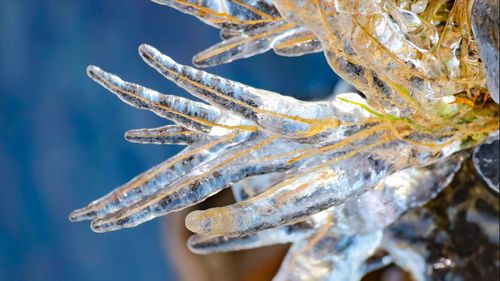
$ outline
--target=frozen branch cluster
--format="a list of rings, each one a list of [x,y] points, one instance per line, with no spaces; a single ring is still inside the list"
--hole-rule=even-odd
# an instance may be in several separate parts
[[[148,110],[175,123],[159,128],[130,130],[125,136],[129,142],[188,145],[180,154],[146,171],[107,195],[72,213],[69,218],[74,221],[92,220],[91,227],[95,232],[106,232],[135,226],[159,216],[197,204],[225,188],[232,188],[238,202],[228,206],[193,212],[186,217],[186,226],[196,234],[188,241],[192,250],[203,254],[252,248],[281,243],[294,243],[275,280],[358,280],[368,272],[393,262],[410,270],[416,280],[426,280],[425,269],[408,265],[410,255],[390,238],[386,229],[408,210],[422,206],[435,197],[449,184],[467,153],[459,152],[478,145],[498,130],[498,105],[491,101],[482,64],[471,29],[469,16],[473,1],[382,0],[356,1],[332,0],[224,0],[220,1],[154,0],[159,3],[193,15],[221,30],[222,42],[196,55],[193,61],[199,67],[212,66],[272,50],[280,55],[294,56],[323,51],[333,70],[360,90],[366,98],[354,93],[341,94],[328,101],[307,102],[248,86],[177,63],[153,47],[145,44],[138,47],[142,59],[159,73],[205,103],[165,94],[124,80],[95,66],[88,66],[88,75],[123,101],[135,107]],[[384,248],[389,254],[374,260],[369,258]]]

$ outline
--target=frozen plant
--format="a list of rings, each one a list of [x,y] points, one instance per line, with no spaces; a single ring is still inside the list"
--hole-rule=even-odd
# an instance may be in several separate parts
[[[228,206],[193,212],[186,217],[186,227],[196,233],[188,243],[194,252],[206,253],[244,249],[279,243],[294,243],[275,280],[358,280],[368,272],[393,261],[410,271],[416,280],[426,280],[425,262],[420,265],[407,265],[409,253],[387,235],[385,230],[405,212],[424,205],[448,185],[466,157],[468,150],[498,136],[498,106],[491,98],[498,99],[487,87],[487,78],[472,29],[471,18],[472,0],[368,0],[364,1],[330,0],[224,0],[220,1],[154,0],[159,3],[193,15],[221,30],[222,42],[196,55],[192,61],[199,67],[211,66],[273,50],[279,55],[294,56],[323,51],[332,69],[364,94],[344,93],[326,101],[307,102],[245,85],[180,64],[146,43],[139,47],[139,55],[156,71],[207,104],[169,95],[126,81],[95,66],[86,69],[90,77],[128,104],[154,113],[175,123],[158,128],[130,130],[124,135],[129,142],[188,145],[179,154],[148,170],[108,194],[71,214],[71,221],[92,220],[91,227],[95,232],[105,232],[138,225],[159,216],[194,205],[225,188],[232,187],[238,202]],[[376,264],[370,264],[367,259],[382,248],[389,253]]]

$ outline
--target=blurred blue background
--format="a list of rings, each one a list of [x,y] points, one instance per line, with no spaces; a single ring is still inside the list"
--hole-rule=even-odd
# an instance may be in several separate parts
[[[67,218],[70,211],[83,206],[123,183],[142,171],[173,155],[180,148],[167,146],[149,146],[127,143],[122,135],[127,129],[158,126],[166,123],[154,115],[127,106],[86,77],[85,69],[88,64],[95,64],[124,78],[170,94],[184,95],[183,91],[164,79],[143,63],[137,54],[139,44],[148,42],[181,63],[190,64],[192,55],[219,41],[218,31],[189,16],[172,9],[144,0],[129,1],[89,0],[50,1],[0,0],[0,280],[97,280],[176,280],[175,269],[169,263],[162,237],[167,231],[160,229],[161,220],[155,220],[136,228],[105,234],[92,233],[87,223],[70,223]],[[284,58],[268,53],[253,58],[214,68],[209,71],[244,83],[304,99],[317,99],[330,94],[337,79],[326,63],[321,53],[298,58]]]

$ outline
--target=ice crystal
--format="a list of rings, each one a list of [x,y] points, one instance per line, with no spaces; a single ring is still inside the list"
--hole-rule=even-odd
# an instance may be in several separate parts
[[[411,259],[417,255],[392,236],[391,225],[409,210],[420,207],[438,195],[450,182],[468,153],[463,151],[478,145],[498,131],[498,105],[491,101],[485,72],[472,31],[470,17],[473,1],[379,0],[357,1],[331,0],[224,0],[218,1],[154,0],[159,3],[192,15],[221,30],[222,42],[196,55],[193,60],[195,65],[203,67],[226,63],[272,50],[279,55],[294,56],[323,51],[333,70],[363,93],[364,97],[354,93],[342,93],[327,101],[304,102],[269,91],[254,88],[177,63],[153,47],[145,44],[140,46],[139,55],[160,74],[208,104],[165,94],[123,80],[94,66],[87,67],[89,76],[125,102],[135,107],[149,110],[176,123],[158,128],[133,130],[126,133],[126,139],[133,142],[188,145],[182,152],[136,177],[107,195],[72,213],[71,221],[92,220],[91,227],[95,232],[105,232],[138,225],[154,218],[198,203],[225,188],[232,187],[237,203],[228,206],[193,212],[186,217],[186,226],[196,234],[189,240],[189,247],[198,254],[245,249],[280,243],[294,243],[275,280],[358,280],[368,272],[392,262],[410,271],[416,280],[428,280],[425,259]],[[389,254],[375,262],[367,259],[382,248]]]

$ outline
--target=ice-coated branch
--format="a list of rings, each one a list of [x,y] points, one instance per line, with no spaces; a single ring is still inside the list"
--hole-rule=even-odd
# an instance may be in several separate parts
[[[266,230],[253,234],[237,237],[215,236],[209,236],[207,237],[196,234],[191,236],[188,241],[189,248],[194,252],[200,254],[205,254],[235,251],[263,247],[271,245],[295,242],[306,238],[314,234],[316,229],[314,224],[307,222],[303,222],[292,225]]]
[[[175,125],[162,126],[162,127],[147,129],[140,129],[130,130],[125,133],[125,139],[131,142],[141,143],[148,144],[167,144],[190,145],[199,141],[203,136],[203,134],[189,130],[184,127]]]
[[[177,125],[130,131],[125,135],[128,140],[139,142],[189,144],[188,148],[176,156],[145,172],[106,196],[71,214],[71,220],[93,219],[92,228],[100,232],[135,226],[151,219],[198,203],[221,190],[252,176],[279,173],[285,176],[263,193],[233,205],[190,214],[187,219],[187,227],[200,234],[239,236],[298,222],[332,207],[340,205],[352,198],[369,190],[390,175],[408,167],[428,165],[463,148],[463,139],[455,134],[456,129],[433,132],[433,128],[421,128],[413,120],[373,109],[359,95],[343,94],[330,101],[320,102],[304,102],[275,93],[254,88],[177,63],[151,46],[143,45],[138,49],[144,60],[164,76],[197,97],[207,101],[209,105],[174,96],[164,95],[139,85],[123,81],[118,77],[91,65],[88,70],[89,76],[126,102],[138,108],[151,110],[160,116],[174,121]]]
[[[139,201],[145,197],[150,196],[167,188],[171,182],[191,172],[196,166],[205,161],[215,157],[227,147],[233,143],[237,142],[234,135],[229,135],[210,142],[210,138],[205,137],[209,142],[202,145],[195,145],[185,149],[177,155],[150,169],[137,176],[125,184],[103,197],[91,203],[86,207],[76,210],[69,215],[72,221],[100,218],[104,217]]]
[[[300,169],[295,170],[292,176],[277,184],[266,191],[256,196],[229,206],[209,209],[205,211],[195,211],[189,214],[186,219],[186,225],[191,231],[205,235],[241,236],[265,229],[273,228],[303,220],[309,216],[334,206],[338,206],[345,202],[349,199],[374,187],[386,177],[396,171],[410,166],[419,165],[423,159],[430,161],[434,156],[425,150],[419,154],[405,143],[398,141],[388,141],[384,143],[378,140],[377,135],[373,135],[376,141],[372,143],[363,143],[363,147],[345,151],[336,151],[331,154],[323,154],[310,163],[306,161],[302,164]],[[398,156],[406,160],[402,162],[397,161],[396,155],[391,155],[390,150],[398,151]],[[419,176],[423,173],[416,172],[415,176]],[[354,171],[351,167],[358,167]]]
[[[201,1],[193,0],[151,0],[154,2],[174,8],[184,13],[192,15],[198,18],[208,24],[218,28],[233,30],[248,30],[280,19],[280,16],[271,1],[263,0],[250,1],[248,0],[227,0],[215,1],[205,0]]]
[[[343,78],[364,94],[339,93],[331,100],[319,102],[304,102],[277,93],[255,88],[178,63],[146,43],[139,47],[139,53],[145,62],[162,75],[204,102],[168,95],[123,80],[94,66],[89,66],[88,75],[123,101],[137,108],[148,110],[175,123],[156,128],[130,130],[124,135],[128,142],[187,145],[179,154],[144,172],[113,191],[70,215],[71,221],[92,220],[91,228],[98,233],[135,226],[155,218],[196,204],[226,188],[232,188],[237,202],[231,205],[191,212],[186,218],[186,227],[196,233],[187,241],[191,251],[203,254],[232,251],[283,243],[293,244],[275,280],[359,280],[363,275],[392,261],[411,272],[417,280],[425,280],[426,249],[411,250],[397,223],[401,216],[433,199],[449,184],[467,154],[460,151],[480,145],[489,136],[498,136],[498,105],[490,101],[483,61],[479,55],[470,20],[472,0],[442,1],[403,1],[381,0],[356,1],[248,0],[153,0],[194,16],[219,29],[222,41],[195,56],[194,64],[205,67],[226,63],[272,50],[282,56],[297,56],[323,50],[330,66]],[[491,214],[490,208],[479,201],[473,204],[477,210],[462,214],[449,208],[446,217],[463,216],[481,228],[488,238],[497,237],[498,229],[490,227],[491,216],[483,216],[480,209]],[[476,160],[480,172],[493,180],[491,154]],[[401,221],[417,228],[421,215]],[[385,250],[374,262],[367,258],[381,248]],[[423,228],[412,231],[426,237],[431,232]],[[426,223],[427,227],[438,228],[438,224]]]
[[[465,155],[458,154],[450,157],[449,161],[442,161],[426,167],[406,169],[388,176],[382,183],[373,189],[369,190],[357,197],[352,197],[342,204],[307,218],[303,221],[292,225],[260,231],[242,236],[231,237],[223,236],[206,236],[195,235],[187,242],[191,249],[198,253],[208,253],[240,250],[282,243],[296,242],[313,235],[327,224],[328,232],[337,236],[355,235],[359,233],[367,233],[378,230],[382,230],[392,223],[408,210],[420,206],[433,198],[443,190],[450,182],[460,167]],[[330,217],[328,221],[324,221],[326,216]]]
[[[318,52],[322,50],[321,44],[314,34],[283,20],[272,2],[263,0],[256,1],[238,0],[209,1],[173,0],[152,0],[156,3],[172,7],[180,11],[194,16],[208,24],[221,29],[221,36],[223,41],[197,54],[193,59],[194,64],[199,67],[207,67],[227,63],[238,59],[250,57],[273,49],[277,54],[287,56],[297,56],[310,53]]]
[[[137,108],[150,110],[159,116],[173,121],[179,125],[189,129],[204,132],[208,132],[220,114],[216,108],[210,107],[205,104],[189,100],[176,96],[165,95],[142,86],[124,81],[117,76],[106,72],[95,66],[89,66],[87,70],[88,75],[95,81],[113,93],[123,101]]]

